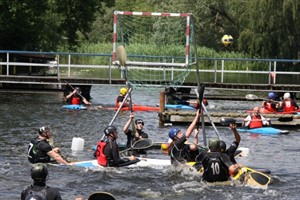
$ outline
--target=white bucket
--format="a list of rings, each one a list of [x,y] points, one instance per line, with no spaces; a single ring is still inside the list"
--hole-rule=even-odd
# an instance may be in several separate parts
[[[72,141],[72,145],[71,147],[72,151],[83,151],[84,145],[84,139],[78,137],[77,139],[77,137],[73,137]]]

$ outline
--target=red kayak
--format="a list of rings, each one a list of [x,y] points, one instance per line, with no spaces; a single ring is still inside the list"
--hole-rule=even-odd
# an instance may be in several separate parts
[[[284,112],[286,111],[278,112],[272,112],[266,109],[262,108],[260,108],[260,113],[267,114],[297,114],[297,112],[300,112],[300,109],[294,110],[295,111]],[[254,111],[252,110],[247,110],[247,113],[251,113]]]
[[[159,111],[159,107],[148,106],[138,105],[132,105],[133,111]],[[130,111],[130,107],[124,107],[120,110],[125,111]],[[102,109],[114,110],[118,110],[118,108],[116,107],[112,108],[104,108]]]

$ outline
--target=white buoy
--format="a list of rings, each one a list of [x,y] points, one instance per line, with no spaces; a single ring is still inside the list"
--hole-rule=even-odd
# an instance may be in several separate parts
[[[72,141],[72,145],[71,147],[72,151],[83,151],[84,147],[84,139],[77,137],[73,137]]]

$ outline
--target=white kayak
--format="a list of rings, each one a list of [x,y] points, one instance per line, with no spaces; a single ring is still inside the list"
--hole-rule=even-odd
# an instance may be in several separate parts
[[[127,167],[148,167],[165,166],[170,166],[171,164],[171,163],[170,159],[161,159],[143,158],[138,158],[140,161],[136,163],[126,166]],[[92,160],[85,161],[75,162],[75,166],[79,167],[90,168],[104,168],[103,166],[99,165],[96,159]]]

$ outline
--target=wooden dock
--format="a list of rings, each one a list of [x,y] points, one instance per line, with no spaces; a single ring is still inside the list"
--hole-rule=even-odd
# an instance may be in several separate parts
[[[195,117],[196,113],[194,110],[193,112],[187,111],[164,111],[166,112],[161,112],[159,113],[160,125],[177,124],[191,123]],[[262,115],[266,118],[270,118],[271,120],[271,124],[274,126],[300,126],[300,115],[286,114],[264,114]],[[206,124],[210,124],[210,120],[211,119],[214,124],[217,125],[221,125],[219,120],[223,117],[228,118],[233,118],[237,120],[237,124],[240,125],[242,124],[244,118],[247,117],[248,113],[225,112],[209,112],[209,114],[211,118],[210,119],[209,118],[205,113],[204,115],[204,119]]]

